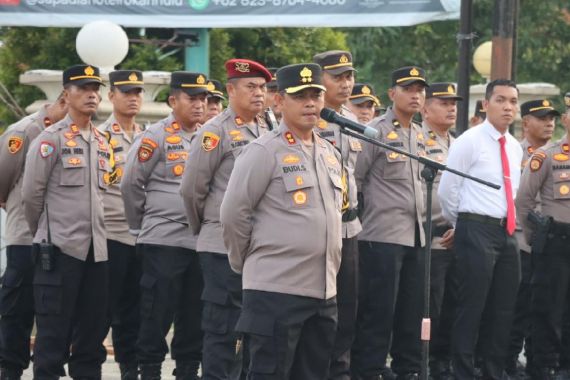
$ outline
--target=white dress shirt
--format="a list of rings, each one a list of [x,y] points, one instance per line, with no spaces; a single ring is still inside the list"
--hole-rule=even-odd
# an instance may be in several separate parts
[[[447,162],[448,167],[502,186],[497,190],[446,171],[444,170],[438,190],[438,194],[444,218],[455,225],[459,212],[473,213],[498,218],[504,218],[507,214],[507,207],[501,158],[501,149],[498,139],[503,135],[486,120],[483,123],[466,131],[451,145]],[[520,183],[521,162],[523,153],[520,143],[507,131],[505,148],[509,161],[513,197],[516,193]]]

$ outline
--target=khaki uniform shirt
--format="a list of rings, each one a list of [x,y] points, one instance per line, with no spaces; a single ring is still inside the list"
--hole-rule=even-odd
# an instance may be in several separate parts
[[[129,230],[125,215],[124,206],[120,190],[120,184],[127,156],[134,139],[142,131],[138,125],[135,125],[134,133],[132,138],[125,132],[115,119],[113,115],[97,128],[106,138],[113,149],[114,155],[115,165],[117,172],[117,178],[115,182],[109,186],[108,190],[105,195],[104,201],[105,224],[107,231],[107,239],[117,241],[127,245],[134,245],[136,238],[127,230]]]
[[[354,171],[358,154],[362,151],[361,141],[353,137],[341,134],[339,125],[332,123],[328,123],[324,120],[320,120],[318,127],[314,129],[320,136],[330,142],[341,152],[343,169],[346,171],[346,175],[348,187],[347,198],[343,203],[343,212],[350,210],[356,210],[358,207],[358,203],[356,182],[354,176]],[[343,222],[342,233],[342,238],[351,238],[357,235],[362,229],[360,221],[357,216],[355,219],[349,222]],[[355,115],[347,108],[342,106],[340,114],[352,120],[357,121]]]
[[[47,118],[46,106],[37,112],[28,116],[8,127],[4,134],[0,138],[0,182],[0,203],[6,203],[6,210],[7,214],[5,230],[5,240],[7,245],[31,245],[33,237],[29,231],[29,227],[25,218],[22,197],[22,182],[26,155],[32,142],[51,122]]]
[[[515,236],[517,240],[520,250],[529,253],[531,252],[531,247],[527,243],[523,231],[521,224],[521,221],[518,217],[515,232]],[[524,169],[528,164],[530,158],[534,152],[533,148],[530,145],[528,141],[525,139],[521,142],[521,146],[523,151],[523,159],[521,165],[521,171],[524,171]]]
[[[363,194],[363,205],[362,222],[363,228],[358,240],[396,244],[413,247],[415,243],[415,227],[419,224],[421,246],[425,245],[425,238],[422,224],[424,209],[421,172],[422,167],[418,162],[407,157],[363,141],[363,149],[358,158],[356,166],[355,175],[358,188]],[[369,125],[379,131],[378,139],[388,145],[400,148],[415,154],[424,154],[425,146],[425,137],[419,125],[412,123],[410,129],[401,127],[392,109],[388,108],[385,114],[373,120]]]
[[[425,152],[427,157],[442,164],[446,164],[449,148],[454,139],[448,131],[446,139],[436,133],[425,123],[422,124],[422,129],[425,140]],[[449,225],[450,229],[453,228],[443,217],[441,207],[437,193],[438,188],[442,172],[438,171],[435,180],[434,178],[432,197],[432,227]],[[444,250],[447,249],[440,244],[442,237],[434,237],[432,240],[432,249]],[[424,202],[426,202],[427,191],[425,181],[422,181],[422,189],[424,193]]]
[[[235,161],[245,146],[267,131],[265,123],[259,118],[257,126],[246,125],[230,106],[219,115],[207,122],[198,132],[190,148],[186,171],[183,177],[180,192],[183,198],[188,218],[195,234],[198,234],[197,252],[227,253],[222,236],[222,230],[220,222],[220,207]]]
[[[297,295],[322,299],[328,299],[336,295],[336,276],[340,265],[342,241],[341,236],[341,220],[342,192],[340,154],[328,143],[314,134],[314,147],[306,147],[294,136],[282,122],[279,128],[263,136],[247,147],[237,161],[221,207],[221,217],[224,239],[229,251],[229,261],[233,270],[242,274],[243,288]]]
[[[528,213],[540,202],[541,211],[542,215],[550,216],[556,221],[564,223],[570,223],[570,150],[566,136],[560,140],[549,144],[536,150],[529,163],[524,169],[516,199],[517,217],[521,223],[527,242],[531,243],[532,230],[533,226],[527,219]],[[536,200],[538,194],[540,201]]]
[[[130,229],[138,232],[137,243],[152,244],[179,247],[196,250],[196,237],[189,228],[182,200],[179,194],[179,189],[191,140],[194,135],[186,132],[179,125],[172,115],[152,125],[136,139],[129,152],[121,183],[121,191],[124,203],[127,221]]]
[[[49,205],[49,219],[52,243],[61,249],[63,253],[83,261],[86,260],[92,241],[94,250],[94,260],[98,262],[107,260],[107,251],[106,234],[104,223],[103,202],[104,192],[108,187],[112,171],[110,148],[103,135],[91,125],[89,138],[85,139],[69,115],[61,121],[46,129],[33,141],[27,154],[23,185],[23,196],[25,216],[36,243],[47,240],[47,227],[45,205]]]

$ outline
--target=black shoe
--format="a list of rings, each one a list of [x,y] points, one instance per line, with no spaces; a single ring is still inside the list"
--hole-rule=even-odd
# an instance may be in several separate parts
[[[139,369],[140,367],[140,373],[141,377],[139,378],[142,380],[161,380],[161,364],[163,363],[148,363],[146,364],[140,364]]]
[[[383,368],[378,376],[379,379],[382,380],[396,380],[396,376],[393,371],[388,367],[384,367],[386,368]]]
[[[199,380],[198,371],[200,366],[200,362],[198,361],[181,362],[177,361],[176,366],[172,374],[176,376],[176,380]]]
[[[119,363],[119,365],[121,376],[121,380],[138,380],[138,368],[136,363]]]
[[[22,375],[23,371],[22,369],[18,369],[2,367],[1,369],[0,367],[0,380],[20,380]]]
[[[548,368],[536,368],[533,372],[532,379],[535,380],[562,380],[563,378],[562,374],[561,373],[557,368],[550,367]]]
[[[510,379],[515,380],[525,380],[529,378],[528,374],[527,374],[525,366],[519,361],[517,360],[513,360],[515,361],[509,361],[505,370]]]
[[[439,360],[430,362],[430,377],[434,380],[453,380],[453,375],[451,369],[451,365],[449,361]]]
[[[407,373],[402,375],[398,375],[396,379],[397,380],[419,380],[419,373],[413,372],[409,373]]]

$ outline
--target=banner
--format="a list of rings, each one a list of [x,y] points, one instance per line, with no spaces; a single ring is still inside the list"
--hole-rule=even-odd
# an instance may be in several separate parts
[[[80,27],[89,22],[102,19],[114,22],[125,27],[203,28],[262,27],[339,27],[406,26],[433,21],[459,18],[460,0],[0,0],[0,26]]]

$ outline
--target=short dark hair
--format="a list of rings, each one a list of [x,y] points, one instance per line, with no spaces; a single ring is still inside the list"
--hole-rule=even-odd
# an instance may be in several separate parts
[[[486,88],[485,97],[486,100],[490,100],[491,97],[494,91],[494,88],[498,86],[505,86],[514,88],[517,90],[517,94],[519,94],[519,91],[514,81],[507,79],[497,79],[488,83]]]

